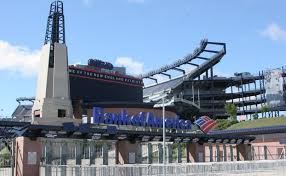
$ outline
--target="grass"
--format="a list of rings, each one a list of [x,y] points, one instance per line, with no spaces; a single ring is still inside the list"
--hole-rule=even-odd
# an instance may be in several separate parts
[[[248,128],[252,128],[268,126],[269,126],[286,125],[286,117],[278,117],[274,118],[263,118],[255,120],[248,121],[244,121],[233,125],[226,129],[235,129]]]

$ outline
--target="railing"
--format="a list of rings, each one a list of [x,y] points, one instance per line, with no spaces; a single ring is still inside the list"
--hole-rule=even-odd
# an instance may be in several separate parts
[[[12,176],[12,167],[0,167],[0,176]]]
[[[284,175],[286,172],[286,160],[274,160],[268,161],[265,160],[261,161],[250,161],[228,162],[199,163],[177,164],[169,164],[165,165],[165,170],[166,176],[190,176],[210,174],[215,175],[243,175],[247,174],[258,175]],[[41,166],[40,173],[41,176],[61,176],[65,175],[84,176],[94,176],[92,175],[101,176],[151,176],[164,175],[164,166],[161,164],[141,164],[139,165],[119,165],[97,166],[79,166],[57,165],[45,165]]]

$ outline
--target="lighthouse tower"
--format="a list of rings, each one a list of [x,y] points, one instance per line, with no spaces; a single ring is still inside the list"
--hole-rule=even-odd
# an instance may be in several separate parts
[[[70,97],[70,91],[68,69],[68,58],[67,47],[65,43],[65,29],[64,22],[63,3],[60,1],[56,1],[51,4],[48,19],[46,32],[42,55],[41,54],[39,69],[36,93],[34,104],[32,110],[33,123],[42,122],[54,122],[59,120],[59,118],[72,118],[73,114],[72,105]]]

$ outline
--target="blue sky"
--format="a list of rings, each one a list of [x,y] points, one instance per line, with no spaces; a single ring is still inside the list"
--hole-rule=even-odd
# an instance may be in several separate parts
[[[264,0],[239,0],[235,1],[223,0],[142,0],[77,0],[69,1],[65,0],[64,4],[67,42],[70,64],[79,63],[86,63],[89,58],[96,58],[127,66],[128,72],[132,74],[138,74],[158,67],[180,58],[193,51],[198,45],[201,39],[207,38],[211,41],[225,42],[227,46],[227,54],[220,64],[216,65],[216,73],[223,75],[231,75],[235,72],[244,71],[255,73],[263,69],[279,67],[285,65],[286,37],[286,15],[285,11],[286,1],[282,0]],[[41,48],[43,44],[49,5],[53,1],[28,0],[30,1],[11,0],[1,2],[0,11],[1,20],[0,35],[0,80],[1,84],[0,99],[0,116],[9,116],[17,105],[15,98],[23,96],[35,96],[36,76]]]

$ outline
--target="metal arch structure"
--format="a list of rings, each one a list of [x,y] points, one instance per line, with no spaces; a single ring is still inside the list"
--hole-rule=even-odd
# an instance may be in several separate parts
[[[167,73],[167,72],[171,70],[175,70],[181,72],[182,72],[184,76],[186,74],[186,70],[179,68],[183,65],[190,65],[198,67],[202,66],[193,62],[193,61],[198,60],[203,60],[206,62],[210,62],[214,57],[218,57],[220,55],[224,55],[226,52],[226,45],[225,43],[217,42],[210,42],[206,39],[204,39],[200,42],[200,46],[193,51],[193,53],[189,54],[182,59],[180,59],[169,65],[164,66],[160,68],[138,76],[142,79],[151,79],[156,81],[157,82],[154,77],[152,76],[162,74],[160,75],[168,76],[171,80],[171,75]],[[215,49],[208,49],[209,45],[214,45],[221,48],[219,50]],[[209,57],[203,56],[204,53],[208,53],[213,54],[213,55]]]
[[[64,17],[63,2],[58,0],[51,3],[50,8],[49,15],[48,17],[46,31],[44,44],[46,44],[50,43],[49,66],[49,68],[53,68],[54,66],[54,43],[60,43],[65,44],[65,24]]]
[[[61,1],[54,1],[50,6],[49,16],[48,17],[46,31],[44,44],[51,43],[65,43],[65,26],[64,19],[63,2]]]

